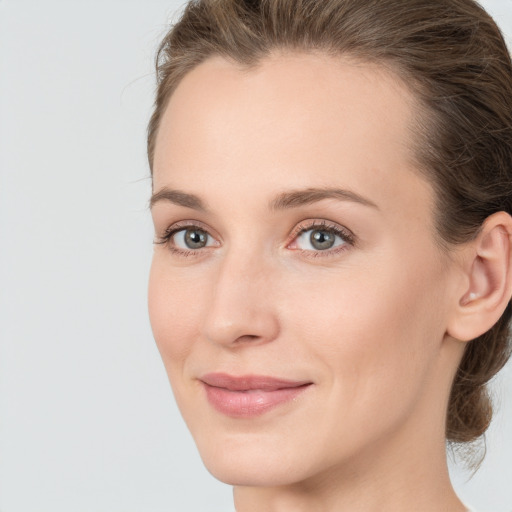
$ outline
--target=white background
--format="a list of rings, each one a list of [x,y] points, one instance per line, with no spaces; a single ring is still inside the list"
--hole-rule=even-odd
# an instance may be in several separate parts
[[[231,510],[231,488],[215,481],[203,468],[190,437],[179,416],[151,335],[146,309],[146,284],[152,249],[152,232],[147,202],[151,186],[145,153],[145,130],[151,106],[154,83],[152,63],[155,50],[170,18],[183,2],[155,0],[0,0],[0,495],[0,512],[227,512]],[[467,483],[468,474],[454,468],[454,480],[462,498],[483,512],[512,512],[512,370],[509,364],[495,386],[502,405],[488,437],[488,455],[482,469]],[[490,0],[483,3],[495,16],[510,41],[512,37],[512,0]]]

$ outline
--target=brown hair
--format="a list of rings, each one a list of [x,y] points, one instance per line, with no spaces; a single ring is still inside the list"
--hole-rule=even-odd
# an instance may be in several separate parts
[[[320,50],[332,55],[344,54],[391,68],[414,92],[419,101],[418,121],[415,154],[420,171],[432,182],[437,197],[436,220],[439,240],[446,245],[466,242],[475,236],[486,217],[498,211],[512,212],[512,63],[501,33],[489,15],[474,0],[195,0],[188,3],[181,18],[163,39],[157,55],[157,94],[154,111],[148,127],[148,155],[151,168],[159,124],[169,98],[184,75],[210,56],[219,55],[245,66],[255,65],[270,52],[278,49],[304,51]],[[505,312],[493,328],[468,344],[454,381],[449,402],[446,430],[447,440],[457,442],[472,442],[484,433],[491,421],[492,409],[486,385],[508,360],[511,350],[509,327],[512,310],[510,301]]]

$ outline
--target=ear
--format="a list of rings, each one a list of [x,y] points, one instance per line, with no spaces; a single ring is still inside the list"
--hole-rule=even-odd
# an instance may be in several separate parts
[[[497,212],[486,219],[477,237],[466,245],[464,249],[464,271],[466,275],[463,288],[459,291],[458,302],[447,329],[447,334],[461,341],[469,341],[487,332],[499,320],[512,296],[512,217],[505,212]]]

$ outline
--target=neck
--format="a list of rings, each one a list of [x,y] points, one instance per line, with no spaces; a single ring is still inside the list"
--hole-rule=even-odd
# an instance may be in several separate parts
[[[405,443],[403,436],[398,436],[391,444],[387,438],[385,446],[373,446],[367,450],[368,454],[358,454],[357,460],[350,460],[306,481],[275,487],[249,487],[239,486],[234,488],[235,507],[237,512],[308,512],[312,510],[316,512],[408,512],[412,510],[416,512],[465,512],[465,508],[457,497],[450,482],[446,460],[444,437],[442,431],[439,439],[436,443],[416,438],[416,443]]]

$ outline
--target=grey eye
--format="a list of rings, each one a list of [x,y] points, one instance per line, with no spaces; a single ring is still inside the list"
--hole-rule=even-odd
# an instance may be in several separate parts
[[[299,249],[316,252],[327,251],[333,248],[349,244],[350,240],[347,234],[334,227],[312,227],[308,229],[304,229],[297,237],[293,245],[295,249]]]
[[[312,247],[319,250],[324,250],[332,248],[334,246],[336,237],[334,233],[323,230],[312,230],[310,236],[310,242]]]
[[[174,235],[174,243],[178,248],[194,250],[203,248],[209,245],[209,234],[203,230],[196,228],[190,228],[177,231]]]
[[[188,247],[192,249],[196,249],[201,248],[206,246],[207,242],[208,234],[203,231],[196,229],[190,229],[185,231],[185,242]]]

